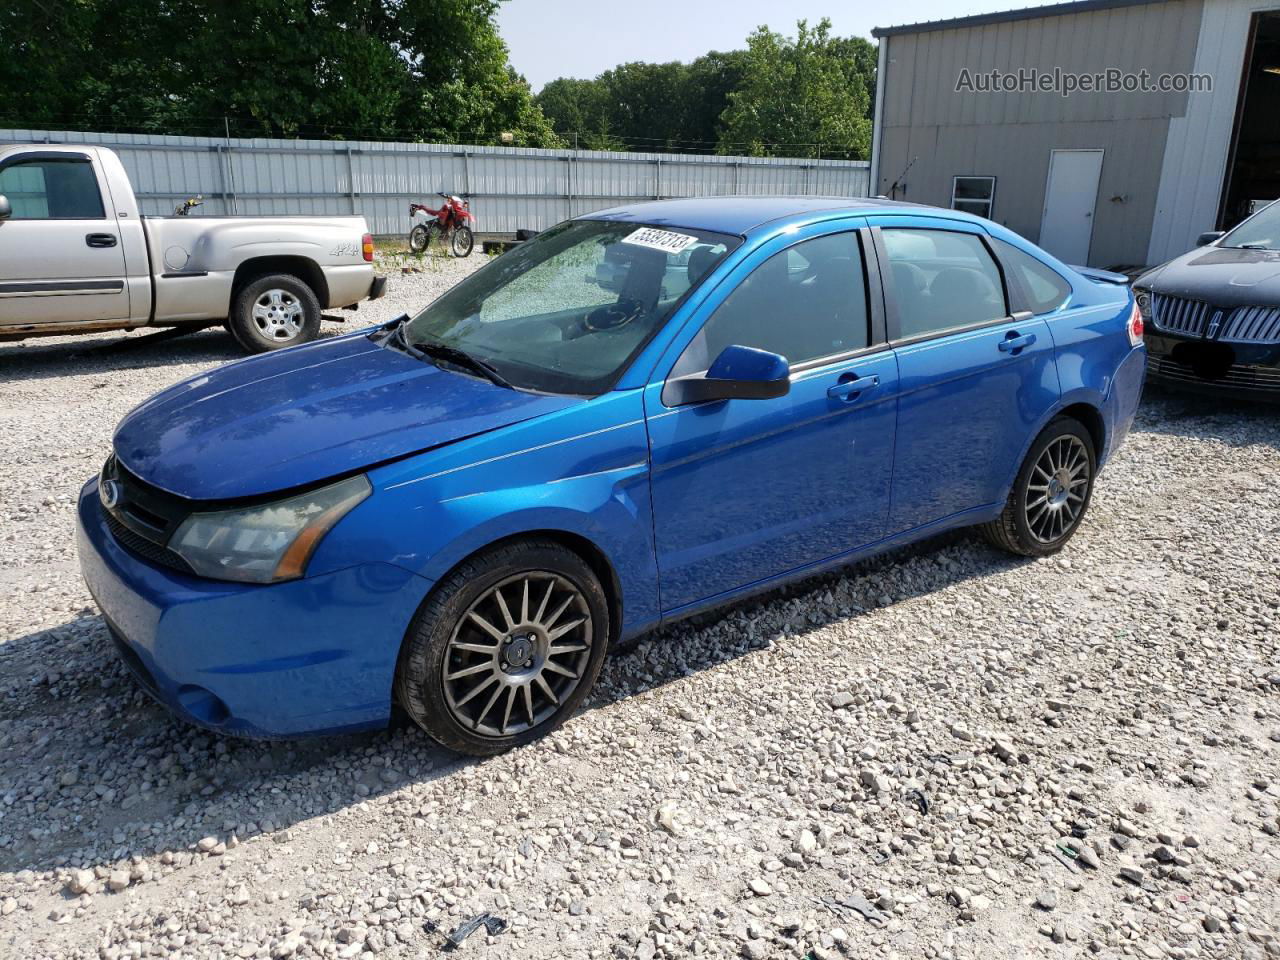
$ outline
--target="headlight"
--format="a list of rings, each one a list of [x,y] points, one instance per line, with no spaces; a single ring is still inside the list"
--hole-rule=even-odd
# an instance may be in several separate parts
[[[345,515],[371,493],[371,485],[364,476],[357,476],[309,492],[271,503],[231,510],[191,514],[177,530],[167,545],[186,560],[197,574],[210,578],[258,583],[269,583],[301,577],[312,554],[324,535]]]
[[[1144,321],[1150,321],[1151,317],[1151,294],[1149,290],[1135,287],[1134,290],[1135,299]]]

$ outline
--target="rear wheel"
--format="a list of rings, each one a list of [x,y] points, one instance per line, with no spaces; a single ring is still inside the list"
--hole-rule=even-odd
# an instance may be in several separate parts
[[[427,225],[419,224],[412,227],[409,237],[409,244],[411,252],[416,253],[422,253],[426,251],[430,242],[431,235]]]
[[[233,298],[231,313],[227,325],[238,342],[246,351],[253,353],[264,352],[315,340],[320,330],[321,308],[316,295],[306,283],[292,275],[276,274],[256,278],[239,289]]]
[[[415,618],[402,649],[396,677],[396,698],[415,722],[442,745],[463,753],[490,755],[539,738],[559,726],[586,699],[598,676],[608,645],[609,624],[607,599],[596,575],[580,556],[551,541],[530,540],[499,547],[467,561],[441,582]]]
[[[452,238],[451,245],[454,256],[464,258],[470,255],[474,246],[474,235],[471,229],[465,225],[455,228]]]
[[[1086,428],[1073,418],[1061,417],[1050,423],[1033,444],[1019,472],[1001,516],[983,527],[984,534],[991,543],[1013,553],[1026,556],[1047,556],[1060,550],[1077,530],[1089,506],[1096,469],[1096,455],[1092,439]]]

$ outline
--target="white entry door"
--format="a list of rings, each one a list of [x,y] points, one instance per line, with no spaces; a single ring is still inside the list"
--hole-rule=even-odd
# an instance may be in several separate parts
[[[1053,150],[1051,154],[1039,241],[1040,246],[1067,264],[1087,265],[1103,154],[1101,149]]]

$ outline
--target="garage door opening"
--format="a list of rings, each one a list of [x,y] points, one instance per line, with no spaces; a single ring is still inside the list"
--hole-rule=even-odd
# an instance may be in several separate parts
[[[1264,203],[1280,197],[1280,124],[1275,120],[1280,114],[1280,11],[1254,14],[1236,114],[1227,174],[1219,217],[1219,229],[1230,229]]]

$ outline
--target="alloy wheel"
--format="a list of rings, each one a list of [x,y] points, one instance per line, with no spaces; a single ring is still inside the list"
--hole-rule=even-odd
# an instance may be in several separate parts
[[[441,667],[445,700],[454,719],[467,730],[485,737],[507,737],[523,733],[549,719],[580,683],[589,661],[593,636],[591,611],[580,589],[563,576],[545,571],[531,571],[507,578],[482,594],[455,624]]]
[[[287,341],[297,337],[302,331],[305,318],[302,304],[296,296],[287,290],[277,288],[265,291],[255,300],[251,317],[261,333],[269,339],[277,341]]]
[[[1036,461],[1028,481],[1025,506],[1027,525],[1033,535],[1042,543],[1050,543],[1060,539],[1074,527],[1083,512],[1091,478],[1090,458],[1084,443],[1075,435],[1064,435],[1051,442]]]

